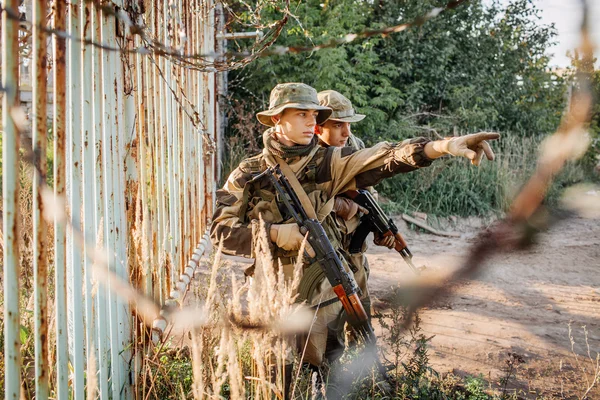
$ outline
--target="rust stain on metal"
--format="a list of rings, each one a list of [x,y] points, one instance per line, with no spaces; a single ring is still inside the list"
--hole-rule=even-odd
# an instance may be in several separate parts
[[[85,13],[85,18],[83,30],[84,34],[87,32],[88,32],[91,22],[91,8],[89,7],[84,7]],[[86,51],[88,47],[87,46],[83,46],[83,52],[85,52]]]
[[[101,123],[94,123],[93,131],[87,132],[82,145],[92,153],[98,171],[93,175],[101,198],[109,202],[121,201],[120,206],[125,208],[124,223],[117,221],[109,229],[111,235],[118,235],[118,244],[126,247],[130,283],[164,302],[186,265],[186,261],[203,235],[212,213],[212,194],[217,177],[219,160],[215,147],[216,93],[214,73],[192,71],[168,58],[120,54],[109,60],[119,76],[107,75],[91,81],[93,97],[89,100],[93,106],[114,96],[115,106],[100,116],[103,124],[118,124],[118,136],[107,138],[108,143],[94,139],[102,128]],[[173,7],[177,2],[152,4],[145,0],[125,0],[122,10],[112,4],[67,3],[63,0],[55,0],[53,4],[53,30],[66,31],[67,10],[82,17],[83,39],[93,39],[100,35],[96,22],[92,6],[100,13],[100,7],[109,9],[100,25],[117,23],[105,41],[124,50],[143,45],[143,41],[114,18],[116,12],[126,12],[135,24],[141,16],[154,36],[187,53],[199,49],[210,52],[214,33],[214,17],[211,9],[212,1],[181,0],[178,8]],[[54,114],[55,154],[54,177],[56,195],[63,197],[67,183],[65,153],[75,151],[66,141],[66,101],[67,47],[66,38],[54,35]],[[134,135],[131,141],[118,142],[131,134],[120,134],[128,119],[122,120],[123,110],[118,109],[126,94],[135,95],[136,106],[131,114],[135,115]],[[47,263],[47,247],[41,246],[37,256],[39,287],[44,288],[48,286]],[[48,353],[49,324],[47,307],[42,307],[39,316],[42,323],[37,334],[43,346],[42,352]],[[121,175],[125,167],[125,181],[111,182],[115,192],[104,193],[107,182],[113,179],[114,166],[119,166]],[[38,58],[35,79],[45,81],[48,59],[44,56]],[[83,46],[81,52],[92,52],[95,61],[99,56],[103,66],[107,57],[104,50]],[[103,158],[103,143],[109,145],[104,150],[113,154],[113,165],[105,165]],[[68,336],[72,330],[65,325],[58,325],[55,334]],[[147,330],[139,327],[132,331],[134,338],[147,334]],[[44,113],[36,112],[37,124],[45,125]],[[147,73],[160,65],[165,76]],[[39,226],[36,233],[41,239],[50,236]],[[195,136],[198,126],[204,126],[202,140]],[[38,213],[44,213],[44,206],[38,193]],[[57,251],[66,253],[65,245],[59,238]],[[50,369],[44,369],[36,376],[47,379]],[[72,164],[76,170],[85,167],[82,162],[77,161]],[[112,379],[110,370],[99,373],[108,380]],[[17,225],[11,227],[12,236],[18,234]],[[167,147],[167,131],[171,136],[171,147]],[[82,118],[93,118],[87,114],[84,107]],[[40,163],[38,169],[45,170],[46,166]],[[70,215],[71,204],[65,204]],[[43,109],[41,97],[37,104]],[[154,115],[162,108],[161,116]],[[84,75],[82,84],[87,84]]]

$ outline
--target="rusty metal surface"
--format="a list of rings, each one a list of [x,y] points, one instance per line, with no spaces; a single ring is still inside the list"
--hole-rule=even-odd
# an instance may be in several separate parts
[[[82,51],[81,76],[85,79],[86,75],[91,77],[92,84],[84,84],[82,88],[82,115],[88,118],[82,118],[82,212],[82,231],[86,239],[83,250],[84,254],[92,250],[91,245],[96,243],[96,210],[95,205],[96,201],[95,186],[96,177],[95,172],[95,156],[94,119],[95,115],[94,104],[95,85],[93,83],[94,75],[93,49],[83,46]],[[90,257],[83,257],[83,288],[85,313],[84,311],[85,345],[86,355],[85,366],[86,376],[96,375],[99,368],[98,355],[95,350],[99,344],[96,329],[98,322],[95,311],[95,296],[92,289],[92,263]],[[84,2],[81,14],[81,30],[82,38],[93,39],[94,35],[93,26],[93,8],[90,2]]]
[[[104,122],[103,105],[103,73],[102,68],[103,52],[96,48],[92,48],[92,57],[93,103],[93,124],[94,180],[94,219],[89,222],[93,223],[93,235],[91,243],[99,247],[104,247],[105,239],[105,216],[104,212],[105,198],[104,183],[106,174],[103,169],[103,143]],[[96,298],[92,300],[92,306],[96,309],[94,316],[96,321],[94,332],[96,351],[98,385],[97,392],[102,400],[110,398],[109,385],[110,377],[109,366],[110,344],[108,333],[108,295],[106,287],[100,285],[95,287]],[[102,31],[103,18],[100,12],[96,7],[92,7],[92,34],[95,41],[100,42],[102,37]]]
[[[55,303],[56,337],[56,391],[58,399],[68,396],[68,374],[67,307],[66,254],[66,231],[63,225],[55,223]],[[55,201],[59,202],[65,197],[66,177],[66,60],[66,41],[61,38],[55,37],[53,41],[53,51],[54,67],[53,71],[54,91],[54,185]],[[66,15],[67,9],[65,0],[57,0],[53,5],[53,28],[59,30],[66,30]]]
[[[20,399],[20,383],[21,363],[20,350],[21,346],[19,333],[20,327],[19,297],[7,295],[11,293],[19,293],[19,279],[20,275],[19,258],[20,253],[19,242],[19,168],[18,164],[19,146],[19,139],[17,123],[14,119],[16,109],[19,105],[18,82],[19,65],[18,46],[18,22],[9,18],[8,13],[18,13],[19,2],[15,0],[10,0],[3,3],[5,8],[2,12],[2,85],[5,91],[2,102],[2,111],[3,147],[2,151],[3,163],[3,203],[4,265],[4,338],[5,376],[5,399]]]
[[[209,246],[207,234],[219,160],[215,158],[216,120],[216,72],[201,72],[185,67],[170,53],[214,52],[214,7],[212,1],[184,0],[146,2],[136,1],[91,2],[35,1],[34,19],[23,24],[33,28],[34,92],[33,154],[37,154],[34,182],[35,306],[36,398],[128,398],[149,396],[140,376],[152,334],[152,323],[133,313],[115,281],[97,276],[104,273],[118,277],[161,305],[176,306],[186,292],[200,258]],[[13,243],[4,254],[5,297],[16,300],[5,304],[6,320],[7,398],[20,398],[19,296],[18,279],[18,267],[17,186],[6,172],[3,203],[6,242]],[[46,43],[50,33],[52,46],[54,184],[52,197],[44,197],[46,162],[47,133],[46,120]],[[3,20],[3,75],[5,89],[18,80],[9,73],[16,72],[16,25]],[[9,113],[3,113],[4,166],[15,165],[19,134]],[[172,50],[148,55],[134,50],[146,45],[145,37],[130,31],[132,26],[147,26],[146,34],[159,39]],[[48,302],[54,302],[55,335],[49,332]],[[54,268],[54,298],[48,298],[48,268]],[[47,4],[52,4],[52,30],[44,26]],[[4,97],[3,110],[9,110],[16,88]],[[54,266],[47,265],[48,250],[54,251]],[[55,366],[48,365],[54,345],[56,350]],[[49,224],[54,226],[54,242],[48,232]]]
[[[34,280],[35,284],[34,299],[34,309],[35,325],[34,329],[35,345],[35,384],[36,398],[41,400],[48,399],[49,393],[49,374],[48,295],[48,224],[43,217],[45,205],[39,185],[33,185],[34,263]],[[33,182],[46,181],[47,159],[46,161],[47,141],[47,46],[45,35],[38,27],[34,25],[33,40],[33,93],[35,116],[33,120],[32,135],[33,149],[36,156],[35,161],[37,165],[34,171],[34,178]],[[45,0],[35,0],[33,11],[33,19],[36,24],[44,24],[47,12],[47,5]]]
[[[71,213],[72,224],[80,230],[82,221],[82,152],[83,148],[82,135],[83,130],[82,99],[82,43],[70,39],[68,43],[67,78],[67,142],[70,147],[66,150],[67,168],[67,188],[68,208]],[[73,367],[71,377],[73,398],[84,398],[85,367],[84,356],[85,331],[84,326],[84,302],[82,290],[84,286],[83,277],[83,264],[82,249],[74,244],[73,231],[67,228],[67,263],[69,339],[69,350],[71,363]],[[81,37],[80,25],[81,19],[80,13],[82,4],[81,0],[68,3],[68,31],[72,37]]]

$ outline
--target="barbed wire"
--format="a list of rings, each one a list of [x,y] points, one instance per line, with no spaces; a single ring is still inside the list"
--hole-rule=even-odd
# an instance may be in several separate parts
[[[104,15],[111,16],[125,25],[127,33],[140,36],[144,45],[131,48],[119,48],[88,38],[75,37],[67,31],[50,28],[43,24],[35,24],[30,21],[22,21],[19,12],[2,6],[0,10],[6,13],[7,18],[20,21],[21,28],[26,27],[30,28],[36,27],[46,34],[55,36],[58,38],[71,40],[106,51],[133,54],[149,55],[165,57],[174,64],[181,67],[199,71],[214,72],[236,69],[248,64],[257,58],[274,55],[295,54],[305,52],[313,52],[346,44],[362,39],[396,33],[421,25],[445,11],[457,8],[468,0],[452,0],[443,7],[437,7],[407,23],[376,29],[369,29],[356,33],[350,33],[338,38],[331,39],[322,44],[307,46],[273,46],[285,26],[291,18],[300,24],[299,20],[289,9],[289,0],[285,1],[283,7],[276,7],[283,14],[282,18],[267,25],[257,25],[253,27],[265,27],[269,29],[263,36],[249,51],[234,51],[195,53],[186,53],[157,39],[145,24],[133,22],[143,16],[134,11],[120,8],[111,3],[107,4],[100,3],[99,0],[92,0],[91,3]],[[236,15],[227,4],[221,3],[232,15]],[[127,12],[133,13],[133,19]]]
[[[281,9],[284,16],[270,25],[269,30],[257,44],[249,51],[240,56],[241,60],[236,60],[229,65],[222,60],[226,53],[220,54],[213,52],[185,54],[180,50],[162,42],[155,38],[146,25],[141,23],[134,23],[128,12],[132,13],[133,19],[138,19],[133,9],[127,10],[120,8],[113,4],[100,3],[99,0],[89,1],[105,16],[111,16],[118,22],[122,23],[130,35],[139,35],[145,45],[132,48],[123,48],[114,46],[88,38],[81,38],[73,35],[68,31],[51,28],[44,24],[37,24],[21,18],[22,12],[0,5],[0,11],[6,13],[7,18],[19,22],[20,29],[23,33],[22,38],[30,37],[32,28],[35,27],[48,36],[54,36],[60,39],[70,40],[105,51],[127,54],[136,54],[161,56],[180,66],[200,71],[214,72],[238,68],[251,62],[265,49],[272,45],[279,35],[289,18],[289,0],[285,1]]]

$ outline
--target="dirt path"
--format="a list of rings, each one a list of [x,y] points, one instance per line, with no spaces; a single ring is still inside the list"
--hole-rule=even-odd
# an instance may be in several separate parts
[[[527,250],[497,256],[485,266],[485,272],[474,280],[457,284],[450,295],[421,312],[423,331],[428,335],[435,335],[431,342],[431,363],[439,373],[450,372],[460,375],[480,375],[492,382],[498,382],[504,373],[509,352],[518,353],[525,361],[510,384],[534,398],[538,393],[558,398],[584,394],[586,387],[582,365],[591,377],[593,364],[586,360],[587,347],[582,326],[587,326],[589,348],[593,358],[600,349],[600,220],[575,218],[556,226],[548,233],[541,234],[537,245]],[[447,238],[409,231],[402,221],[396,221],[411,247],[416,267],[427,266],[424,274],[442,271],[458,266],[472,244],[479,229],[473,226],[462,228],[462,238]],[[371,268],[370,286],[372,295],[380,300],[379,305],[384,307],[392,286],[409,282],[414,277],[396,252],[372,245],[367,255]],[[569,321],[572,328],[576,352],[581,354],[579,367],[571,349],[569,334]],[[589,393],[589,399],[600,399],[600,388]]]

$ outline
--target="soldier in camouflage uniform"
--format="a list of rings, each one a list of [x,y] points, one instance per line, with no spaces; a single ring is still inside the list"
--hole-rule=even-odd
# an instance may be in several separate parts
[[[299,83],[278,84],[271,92],[269,109],[258,113],[257,119],[269,128],[263,134],[264,149],[262,153],[244,160],[229,176],[223,188],[217,192],[217,205],[211,228],[211,238],[215,246],[222,244],[224,253],[254,258],[253,249],[259,235],[259,215],[265,221],[267,232],[271,241],[275,265],[281,264],[285,275],[291,278],[300,246],[304,238],[297,224],[281,211],[269,181],[250,182],[253,176],[272,165],[286,163],[301,184],[333,244],[338,250],[343,251],[337,229],[332,225],[330,216],[335,202],[335,196],[348,190],[375,185],[386,177],[428,166],[437,158],[448,154],[470,158],[477,165],[485,153],[489,159],[493,159],[493,152],[485,140],[498,138],[493,134],[476,134],[436,141],[423,138],[409,139],[399,143],[382,142],[373,147],[356,151],[349,147],[320,147],[314,132],[315,126],[326,121],[332,113],[331,109],[320,105],[315,91],[312,87]],[[327,325],[336,319],[342,309],[340,303],[336,302],[327,306],[317,308],[317,319],[305,344],[304,361],[316,366],[321,365],[327,341]],[[309,305],[315,306],[336,297],[327,279],[321,279],[300,295]],[[303,279],[314,276],[320,266],[306,265]]]
[[[364,119],[365,115],[356,113],[349,99],[338,92],[333,90],[327,90],[317,93],[320,105],[332,108],[332,114],[328,120],[316,127],[320,145],[324,147],[349,147],[356,151],[365,148],[364,142],[351,133],[351,125]],[[348,251],[353,233],[359,225],[361,216],[366,210],[346,197],[338,196],[335,200],[334,206],[335,222],[340,231],[344,253],[354,273],[355,279],[362,293],[360,297],[366,310],[370,317],[371,302],[367,282],[369,271],[368,260],[364,254],[367,249],[366,242],[361,252],[352,254]],[[337,328],[330,325],[331,329],[328,333],[326,356],[330,362],[338,358],[344,350],[341,326],[344,322],[340,320]],[[394,243],[394,236],[376,237],[373,243],[393,249]],[[366,188],[377,198],[377,193],[373,187]]]

